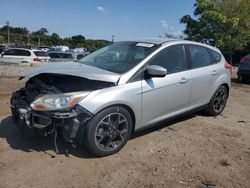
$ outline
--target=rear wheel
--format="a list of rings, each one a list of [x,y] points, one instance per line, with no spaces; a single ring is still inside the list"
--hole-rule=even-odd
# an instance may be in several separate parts
[[[85,141],[85,145],[89,151],[93,153],[98,156],[105,156],[113,154],[117,152],[125,145],[129,138],[131,134],[132,130],[132,119],[130,114],[125,108],[118,106],[114,106],[116,107],[111,107],[103,110],[93,117],[87,125]]]
[[[222,85],[223,86],[221,86],[217,89],[210,102],[208,106],[206,112],[207,110],[208,114],[213,115],[211,116],[216,116],[220,114],[224,109],[225,108],[228,96],[228,91],[226,87]]]
[[[237,81],[240,83],[242,83],[246,81],[245,77],[243,75],[239,75]]]

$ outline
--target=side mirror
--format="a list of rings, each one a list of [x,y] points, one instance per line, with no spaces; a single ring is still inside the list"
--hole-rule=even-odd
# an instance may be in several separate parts
[[[2,51],[1,56],[4,56],[4,52],[3,53]]]
[[[145,71],[145,75],[147,78],[156,77],[165,77],[167,73],[167,69],[164,68],[160,66],[156,65],[150,65],[152,66],[148,66]]]

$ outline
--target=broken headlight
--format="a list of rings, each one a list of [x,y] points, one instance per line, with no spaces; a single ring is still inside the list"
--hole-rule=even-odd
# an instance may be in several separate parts
[[[42,111],[48,111],[59,110],[68,109],[73,107],[86,97],[90,93],[88,92],[73,92],[75,93],[71,93],[55,94],[45,95],[37,99],[33,102],[30,105],[33,110]]]

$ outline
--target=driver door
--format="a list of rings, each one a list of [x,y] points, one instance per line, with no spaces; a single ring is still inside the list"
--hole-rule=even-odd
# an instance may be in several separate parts
[[[191,74],[188,68],[185,56],[184,49],[184,45],[173,45],[175,46],[168,47],[164,49],[154,56],[149,62],[148,66],[153,65],[158,65],[167,69],[167,75],[164,77],[155,77],[149,78],[142,80],[142,107],[143,121],[142,125],[146,126],[176,115],[183,113],[187,110],[188,104],[190,98],[191,90]]]

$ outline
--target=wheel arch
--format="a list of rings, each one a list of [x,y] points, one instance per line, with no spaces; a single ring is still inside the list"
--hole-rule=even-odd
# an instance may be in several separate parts
[[[227,90],[228,93],[226,94],[229,96],[230,87],[229,87],[228,83],[224,83],[220,86],[225,86]]]
[[[104,110],[105,109],[112,107],[119,106],[125,108],[130,113],[132,120],[132,135],[134,132],[136,123],[136,119],[135,114],[131,107],[125,104],[119,103],[115,104],[112,104],[105,107],[99,110],[96,114]]]

